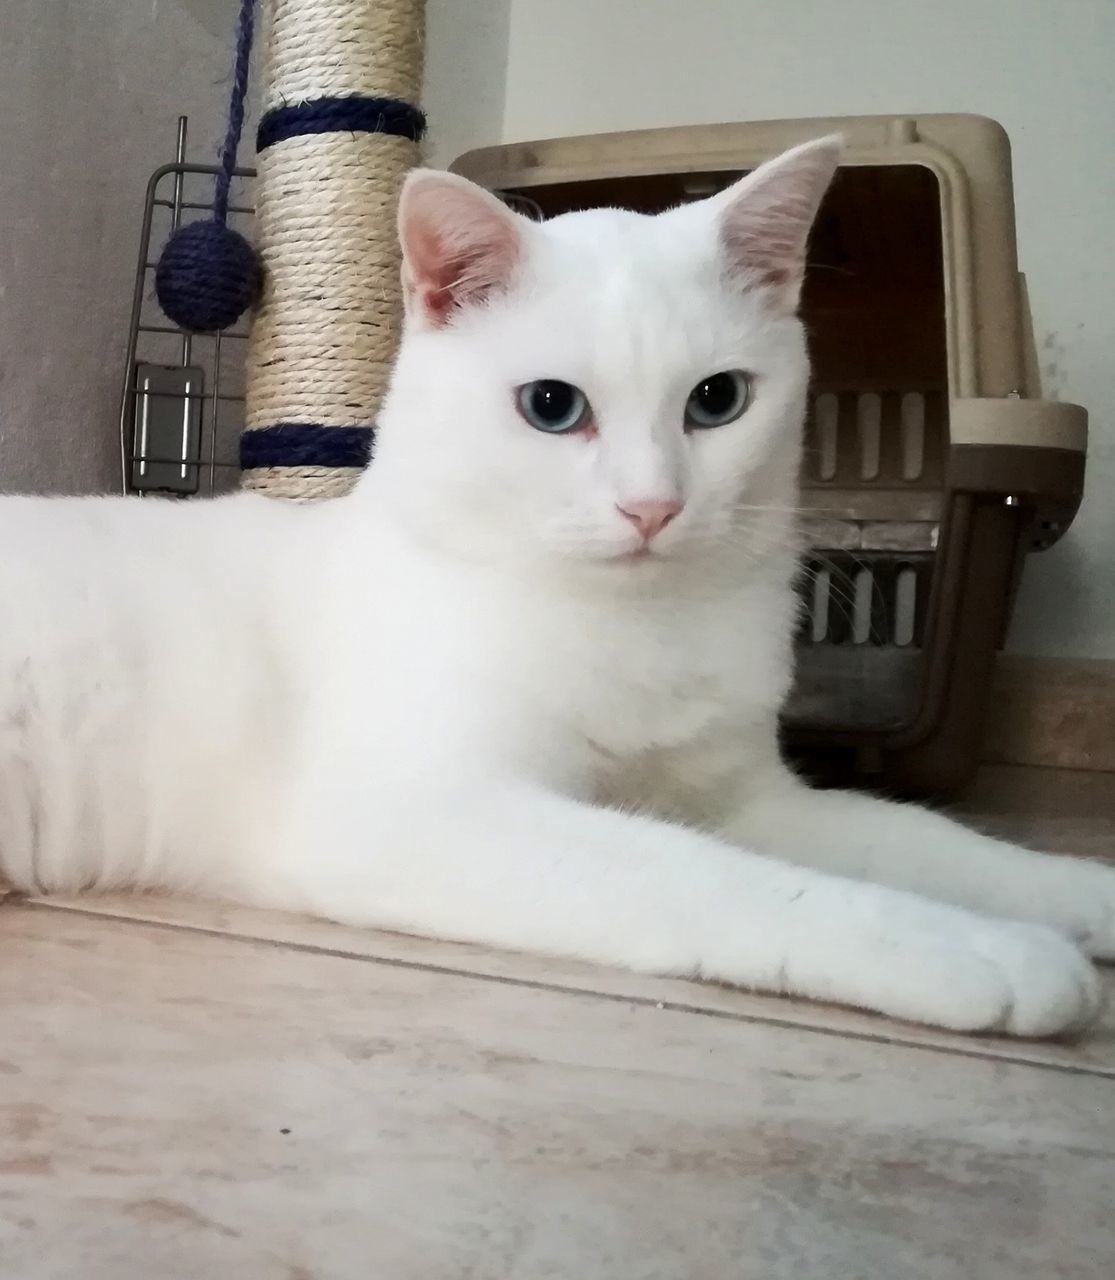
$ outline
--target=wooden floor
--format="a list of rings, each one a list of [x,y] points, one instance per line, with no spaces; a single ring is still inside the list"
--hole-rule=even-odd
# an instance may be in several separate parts
[[[141,1280],[234,1276],[238,1280],[547,1280],[936,1278],[1108,1280],[1115,1272],[1115,1014],[1073,1046],[950,1036],[821,1006],[203,904],[137,897],[0,906],[0,1277]],[[1115,847],[1115,785],[1006,767],[987,773],[962,807],[986,825],[1056,848],[1109,855]]]

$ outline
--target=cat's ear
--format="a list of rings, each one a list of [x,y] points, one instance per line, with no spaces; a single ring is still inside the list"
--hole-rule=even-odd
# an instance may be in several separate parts
[[[838,164],[843,147],[843,139],[836,134],[799,146],[764,164],[714,198],[721,247],[731,271],[745,287],[766,289],[774,305],[791,311],[796,307],[804,274],[806,249],[811,226]]]
[[[460,308],[474,304],[509,286],[521,258],[524,221],[489,192],[461,177],[437,170],[420,169],[412,171],[405,180],[399,202],[398,229],[403,255],[403,282],[408,318],[429,327],[440,327]]]

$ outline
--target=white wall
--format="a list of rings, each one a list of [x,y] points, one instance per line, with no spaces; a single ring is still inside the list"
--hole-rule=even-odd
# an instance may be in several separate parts
[[[1052,551],[1030,558],[1011,636],[1015,651],[1115,657],[1115,380],[1111,353],[1115,334],[1115,0],[725,0],[512,0],[504,131],[505,141],[675,124],[820,115],[962,111],[991,115],[1004,124],[1013,141],[1020,255],[1029,280],[1046,394],[1083,403],[1092,413],[1092,437],[1086,505],[1067,539]]]

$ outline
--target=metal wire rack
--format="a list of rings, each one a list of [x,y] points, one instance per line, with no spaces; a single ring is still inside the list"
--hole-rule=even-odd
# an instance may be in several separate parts
[[[211,335],[191,334],[174,325],[162,312],[154,296],[154,272],[164,243],[185,222],[212,216],[215,166],[187,163],[188,120],[184,115],[178,121],[174,161],[155,170],[147,185],[133,291],[119,413],[121,488],[124,493],[183,497],[210,496],[236,487],[239,477],[238,440],[243,425],[245,322]],[[248,200],[254,169],[236,169],[228,225],[248,235],[253,209]]]

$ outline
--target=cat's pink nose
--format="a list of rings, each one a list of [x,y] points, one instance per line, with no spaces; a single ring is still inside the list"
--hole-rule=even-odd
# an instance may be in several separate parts
[[[676,501],[636,501],[617,506],[618,511],[637,528],[645,542],[649,542],[656,536],[682,511],[683,503]]]

